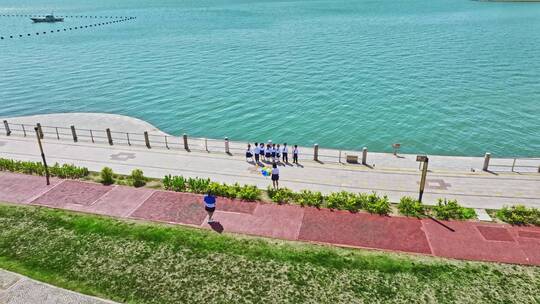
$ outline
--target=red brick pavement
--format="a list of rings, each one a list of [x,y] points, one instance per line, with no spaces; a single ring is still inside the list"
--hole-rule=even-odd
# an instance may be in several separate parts
[[[273,204],[246,202],[218,197],[217,210],[214,217],[219,223],[209,226],[206,222],[207,215],[203,207],[201,195],[117,186],[104,186],[99,184],[76,181],[52,179],[51,186],[46,186],[43,177],[16,174],[0,172],[0,201],[23,204],[30,203],[43,206],[88,212],[126,218],[133,218],[196,226],[221,232],[231,232],[294,240],[425,254],[459,259],[540,265],[540,227],[514,227],[506,225],[472,222],[447,221],[441,224],[429,219],[380,216],[363,213],[352,213],[344,211],[321,210],[289,205],[282,206]],[[451,227],[454,231],[449,230],[445,226]]]

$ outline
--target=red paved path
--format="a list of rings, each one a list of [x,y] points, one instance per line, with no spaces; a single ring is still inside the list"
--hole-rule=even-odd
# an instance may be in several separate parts
[[[297,240],[349,246],[401,251],[461,259],[540,265],[540,228],[530,227],[514,227],[507,225],[481,223],[477,222],[443,222],[455,230],[454,232],[431,220],[400,217],[390,217],[342,211],[321,210],[296,206],[253,203],[227,199],[219,199],[215,219],[220,222],[210,227],[206,222],[206,216],[200,195],[118,186],[103,186],[99,184],[67,180],[52,179],[51,186],[45,186],[43,177],[14,174],[0,171],[0,201],[22,204],[31,204],[129,218],[133,218],[189,225],[210,229],[220,232],[234,232],[293,240]]]

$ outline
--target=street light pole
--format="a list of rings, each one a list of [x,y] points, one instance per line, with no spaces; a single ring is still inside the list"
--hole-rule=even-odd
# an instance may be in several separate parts
[[[42,145],[38,127],[33,128],[35,129],[37,139],[41,154],[43,162],[45,168],[46,178],[46,184],[49,185],[50,185],[50,181],[49,172],[45,156]]]
[[[427,171],[428,167],[428,162],[429,160],[427,156],[423,156],[419,155],[418,157],[417,155],[417,161],[422,162],[422,173],[421,177],[419,193],[419,198],[418,200],[421,204],[425,187]]]

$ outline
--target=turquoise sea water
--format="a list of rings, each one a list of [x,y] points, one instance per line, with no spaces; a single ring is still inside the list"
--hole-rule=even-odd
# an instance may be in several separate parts
[[[9,116],[61,112],[106,112],[130,115],[146,120],[169,133],[220,138],[226,136],[238,140],[272,140],[307,145],[318,143],[323,147],[356,148],[366,146],[373,151],[389,151],[393,142],[401,142],[403,152],[458,155],[481,155],[488,150],[497,156],[539,156],[540,145],[540,3],[492,3],[462,0],[340,0],[298,1],[207,0],[0,0],[0,14],[43,14],[52,11],[59,15],[136,16],[136,20],[96,28],[19,38],[18,34],[52,30],[96,22],[72,18],[58,24],[34,24],[24,17],[0,17],[0,35],[18,38],[0,40],[0,116]]]

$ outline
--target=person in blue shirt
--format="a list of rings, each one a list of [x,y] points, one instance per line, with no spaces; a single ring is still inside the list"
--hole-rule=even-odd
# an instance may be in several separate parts
[[[214,223],[213,216],[216,206],[216,197],[210,192],[208,192],[204,197],[204,203],[206,212],[207,210],[208,216],[208,223]]]

